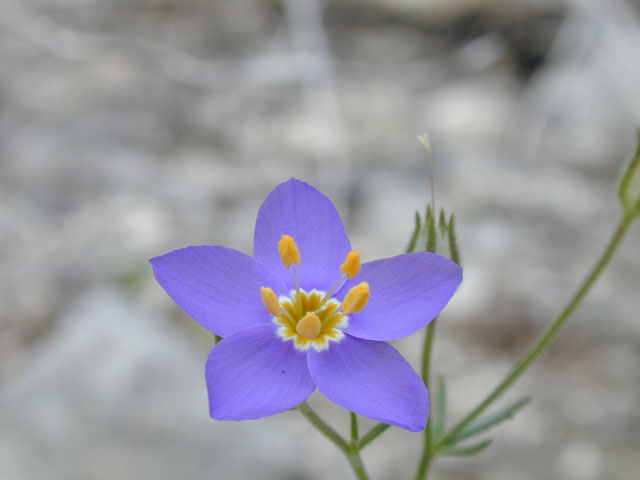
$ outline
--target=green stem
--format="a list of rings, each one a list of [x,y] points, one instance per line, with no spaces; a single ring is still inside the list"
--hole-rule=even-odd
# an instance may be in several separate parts
[[[358,449],[354,449],[347,457],[358,480],[369,480],[368,474],[367,474],[365,469]]]
[[[358,480],[369,480],[369,479],[361,459],[358,446],[351,446],[332,428],[323,420],[317,414],[305,401],[297,407],[297,408],[314,427],[340,449],[346,457],[350,464]]]
[[[351,428],[351,445],[355,447],[359,446],[358,445],[359,438],[358,425],[358,421],[356,413],[350,412]]]
[[[350,451],[350,446],[339,434],[318,416],[308,403],[304,402],[297,407],[297,408],[313,426],[340,449],[343,453],[348,454]]]
[[[426,329],[422,357],[421,370],[422,378],[428,391],[430,389],[430,380],[431,360],[432,348],[435,336],[435,332],[438,318],[437,317],[428,324]],[[430,414],[424,433],[424,440],[422,454],[421,458],[415,478],[417,480],[423,480],[427,478],[427,474],[432,457],[433,450],[432,446],[433,442],[433,435],[431,418]]]
[[[359,443],[359,449],[361,450],[370,443],[387,430],[391,426],[383,423],[379,423],[375,426],[368,432],[363,436]]]
[[[531,364],[550,344],[567,321],[611,260],[633,219],[627,215],[621,221],[616,231],[603,254],[587,278],[583,283],[569,303],[556,319],[529,349],[519,362],[515,365],[511,371],[493,391],[470,413],[459,422],[435,447],[434,452],[452,444],[459,433],[474,420],[518,379]]]

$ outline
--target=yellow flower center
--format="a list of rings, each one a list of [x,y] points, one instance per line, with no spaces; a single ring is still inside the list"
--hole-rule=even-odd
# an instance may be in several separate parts
[[[340,312],[340,302],[334,299],[330,299],[322,303],[325,293],[314,289],[310,293],[300,289],[300,297],[294,290],[289,297],[280,297],[280,305],[281,311],[278,316],[274,316],[273,321],[278,327],[278,335],[285,341],[292,340],[295,348],[306,352],[312,345],[318,352],[329,347],[329,341],[340,341],[344,336],[342,330],[348,323],[348,318]]]
[[[297,322],[296,327],[296,332],[303,337],[306,338],[312,339],[317,337],[321,331],[322,325],[320,318],[313,312],[307,312],[304,317]]]
[[[360,272],[360,254],[354,250],[348,253],[345,261],[341,266],[342,275],[328,293],[314,289],[308,292],[300,288],[295,267],[301,263],[300,252],[292,236],[282,235],[278,248],[284,266],[292,269],[296,288],[289,295],[278,298],[270,287],[260,287],[260,294],[266,309],[273,317],[273,321],[278,327],[278,335],[285,341],[292,340],[295,348],[304,352],[313,346],[317,351],[328,349],[330,341],[340,341],[344,336],[343,330],[348,324],[348,314],[358,312],[365,308],[370,294],[368,282],[362,282],[349,290],[342,303],[331,296],[345,279],[352,279]]]

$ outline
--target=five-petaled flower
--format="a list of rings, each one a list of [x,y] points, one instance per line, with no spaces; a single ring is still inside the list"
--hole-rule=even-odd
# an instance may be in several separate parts
[[[396,350],[386,342],[410,335],[429,323],[447,304],[462,279],[461,270],[454,262],[432,253],[417,252],[362,264],[358,253],[353,251],[339,215],[330,200],[310,185],[291,178],[271,192],[259,210],[254,234],[254,257],[222,246],[191,246],[151,259],[155,278],[177,304],[200,324],[223,338],[212,350],[205,366],[211,418],[222,420],[241,420],[265,417],[298,406],[317,388],[333,402],[355,413],[413,431],[424,430],[429,412],[428,392],[422,380]]]

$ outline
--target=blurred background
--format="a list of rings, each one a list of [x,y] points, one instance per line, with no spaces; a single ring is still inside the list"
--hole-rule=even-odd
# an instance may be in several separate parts
[[[244,479],[307,480],[352,478],[346,460],[295,412],[245,423],[220,423],[209,419],[203,368],[213,337],[179,310],[154,281],[146,259],[189,244],[219,244],[250,252],[256,211],[271,188],[292,176],[311,182],[335,201],[356,249],[368,260],[399,254],[406,246],[416,208],[422,210],[430,196],[426,155],[415,135],[430,133],[435,160],[437,205],[456,213],[465,280],[440,321],[435,350],[435,372],[448,378],[451,421],[458,420],[494,386],[540,329],[557,314],[607,243],[620,215],[615,188],[621,165],[631,157],[640,116],[640,1],[625,0],[0,0],[0,478],[9,480]],[[493,432],[494,445],[478,457],[436,460],[433,477],[442,480],[631,479],[640,472],[640,305],[638,297],[640,229],[634,225],[609,269],[550,350],[503,400],[502,405],[531,393],[534,401],[514,419]],[[422,436],[394,429],[363,452],[373,479],[395,480],[413,475]],[[316,395],[311,402],[339,430],[346,431],[347,415]],[[419,365],[420,333],[396,344],[415,367]]]

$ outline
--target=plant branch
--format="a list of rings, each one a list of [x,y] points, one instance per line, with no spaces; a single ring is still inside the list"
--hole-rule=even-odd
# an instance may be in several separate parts
[[[502,381],[478,406],[458,423],[435,447],[436,452],[454,443],[458,435],[513,384],[540,355],[550,344],[592,287],[612,258],[633,220],[631,216],[625,214],[606,249],[584,282],[564,309],[556,319],[533,344],[522,358]]]
[[[351,431],[351,445],[355,447],[359,446],[358,445],[359,440],[358,423],[357,415],[355,413],[351,412],[350,411]]]
[[[437,322],[438,318],[436,317],[427,326],[425,334],[425,340],[422,355],[421,374],[427,390],[430,390],[430,382],[431,356]],[[419,465],[418,470],[415,476],[416,480],[425,480],[432,456],[433,431],[432,427],[431,416],[430,414],[428,420],[424,433],[424,441],[421,459]]]
[[[323,420],[316,413],[307,402],[302,402],[297,408],[314,427],[340,449],[346,457],[350,464],[358,480],[369,480],[369,479],[361,459],[358,446],[353,446],[349,444],[331,427]]]
[[[379,423],[366,433],[362,438],[359,443],[359,449],[361,450],[370,443],[387,430],[391,426],[383,423]]]

